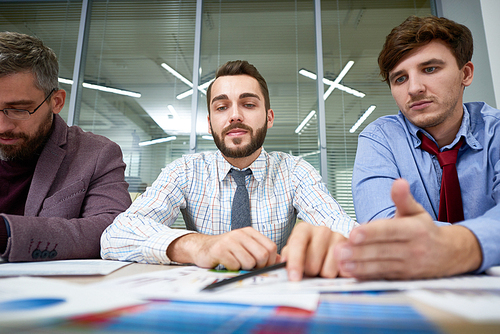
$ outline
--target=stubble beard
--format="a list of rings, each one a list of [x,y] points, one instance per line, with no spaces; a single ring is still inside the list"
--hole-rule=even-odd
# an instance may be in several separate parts
[[[260,148],[261,148],[265,140],[267,132],[267,117],[264,126],[258,129],[254,132],[252,128],[246,125],[238,123],[234,123],[222,130],[220,137],[216,132],[212,133],[214,140],[215,144],[224,156],[228,158],[242,158],[250,156]],[[236,128],[240,128],[248,131],[251,138],[250,143],[243,147],[233,148],[228,148],[223,139],[228,132]],[[233,144],[238,145],[242,142],[242,138],[233,138],[232,140]]]
[[[46,143],[50,135],[53,121],[53,115],[52,110],[48,114],[48,116],[45,120],[39,127],[35,134],[32,137],[25,133],[13,133],[10,131],[0,134],[0,137],[7,138],[18,139],[22,140],[20,144],[8,145],[0,144],[0,160],[7,161],[24,161],[32,159],[35,155],[39,154]]]
[[[429,117],[418,117],[418,115],[411,120],[412,123],[419,128],[426,129],[435,127],[443,123],[452,116],[458,103],[459,98],[447,100],[442,104],[440,110],[446,110],[443,112],[435,112],[431,115],[426,115]],[[435,103],[439,103],[436,98],[432,97],[421,97],[412,100],[407,106],[407,110],[409,110],[409,104],[422,100],[430,100]]]

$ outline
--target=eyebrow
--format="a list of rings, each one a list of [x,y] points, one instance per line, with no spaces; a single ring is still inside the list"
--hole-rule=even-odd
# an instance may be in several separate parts
[[[441,65],[446,63],[444,61],[440,59],[433,58],[429,60],[421,63],[418,65],[421,67],[436,64]]]
[[[5,105],[14,105],[12,106],[21,105],[28,105],[35,104],[35,101],[33,100],[17,100],[19,101],[14,101],[6,102]]]
[[[257,94],[251,93],[242,93],[239,97],[239,99],[242,99],[250,97],[257,98],[259,101],[260,99],[260,98]]]
[[[435,58],[433,58],[421,63],[417,66],[422,67],[423,67],[431,65],[442,65],[446,63],[443,60]],[[405,72],[404,70],[400,70],[391,74],[389,77],[389,81],[391,81],[396,77]]]
[[[225,94],[220,94],[222,95],[219,95],[213,98],[211,102],[212,104],[217,101],[220,100],[227,100],[228,98],[229,97]]]
[[[260,97],[256,94],[252,93],[242,93],[241,95],[240,93],[239,99],[250,98],[248,97],[256,98],[260,101]],[[229,98],[226,94],[222,94],[213,98],[211,102],[212,104],[217,101],[222,100],[228,100]]]

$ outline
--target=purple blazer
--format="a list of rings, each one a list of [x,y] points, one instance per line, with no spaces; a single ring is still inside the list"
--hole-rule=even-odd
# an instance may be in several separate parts
[[[9,223],[11,235],[8,241],[6,251],[1,256],[11,262],[24,261],[56,260],[82,258],[100,258],[100,237],[105,228],[112,223],[114,217],[129,207],[131,202],[127,184],[124,179],[125,165],[120,147],[107,138],[87,132],[76,126],[69,127],[59,115],[55,115],[53,132],[42,152],[36,166],[25,207],[24,216],[0,214]]]

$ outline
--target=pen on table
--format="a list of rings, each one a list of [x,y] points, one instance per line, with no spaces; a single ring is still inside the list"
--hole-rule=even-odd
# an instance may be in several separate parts
[[[286,262],[282,262],[276,264],[259,269],[255,270],[230,278],[210,284],[204,288],[203,287],[202,291],[213,290],[222,286],[245,279],[251,277],[271,271],[286,267]]]

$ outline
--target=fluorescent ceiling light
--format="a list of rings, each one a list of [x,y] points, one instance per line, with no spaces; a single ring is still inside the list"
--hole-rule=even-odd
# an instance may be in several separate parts
[[[193,84],[188,79],[181,75],[181,74],[165,63],[162,63],[161,66],[173,75],[190,87],[193,87]],[[205,96],[206,94],[206,89],[209,85],[214,79],[211,80],[203,84],[198,86],[198,90],[204,94]],[[192,89],[177,95],[176,99],[182,99],[193,94],[193,89]]]
[[[345,66],[341,72],[334,81],[334,84],[330,86],[326,92],[324,94],[324,100],[326,100],[340,82],[354,64],[354,61],[349,61]]]
[[[316,80],[317,78],[316,74],[313,73],[309,71],[304,69],[300,69],[299,71],[299,75],[300,74],[313,80]],[[326,80],[324,77],[323,81],[326,85],[327,84]]]
[[[192,89],[191,89],[176,96],[177,99],[180,100],[187,97],[188,96],[192,95],[193,91]]]
[[[190,87],[193,87],[193,84],[187,79],[178,72],[165,63],[162,63],[161,66],[173,75]]]
[[[86,88],[93,89],[106,92],[114,93],[116,94],[129,96],[137,98],[141,97],[141,94],[139,93],[128,91],[118,89],[109,87],[96,85],[87,83],[83,82],[85,83],[82,83],[82,86]]]
[[[297,134],[302,130],[315,114],[317,112],[314,110],[312,110],[304,119],[300,124],[295,130],[295,134],[296,132]]]
[[[198,90],[205,95],[207,94],[206,90],[212,81],[216,80],[214,79],[209,80],[211,81],[206,82],[198,87]],[[191,89],[189,90],[184,92],[176,96],[177,99],[182,99],[193,94],[193,89]]]
[[[323,78],[323,83],[330,86],[324,94],[325,101],[333,91],[334,89],[338,89],[353,95],[357,97],[364,98],[365,94],[349,87],[343,85],[339,83],[347,73],[353,65],[354,63],[353,61],[349,61],[344,68],[337,78],[333,81],[329,80],[330,79]],[[316,74],[304,69],[300,69],[298,73],[311,79],[316,80],[317,78]]]
[[[124,90],[99,85],[91,84],[83,82],[82,85],[83,87],[96,90],[112,93],[122,95],[128,96],[136,98],[140,98],[141,94],[140,93]],[[71,85],[73,84],[73,80],[61,78],[57,78],[59,82]]]
[[[316,151],[315,151],[299,155],[299,157],[302,157],[303,158],[308,156],[320,154],[320,151],[318,150]]]
[[[347,93],[355,96],[361,98],[362,98],[367,94],[358,91],[354,89],[350,88],[346,86],[340,85],[342,84],[338,84],[337,83],[336,88],[343,91]]]
[[[373,105],[369,107],[364,113],[357,121],[352,127],[349,131],[350,133],[354,133],[359,127],[367,118],[376,108],[376,107],[377,106]]]
[[[210,135],[202,135],[202,139],[209,140],[213,140],[213,137]]]
[[[179,116],[175,109],[172,105],[168,105],[167,107],[171,113],[174,118],[178,118]]]
[[[73,80],[61,78],[58,78],[58,81],[62,83],[71,85],[73,84]]]
[[[176,140],[177,139],[176,136],[171,136],[169,137],[156,139],[148,141],[141,142],[140,141],[139,146],[147,146],[160,143]]]

